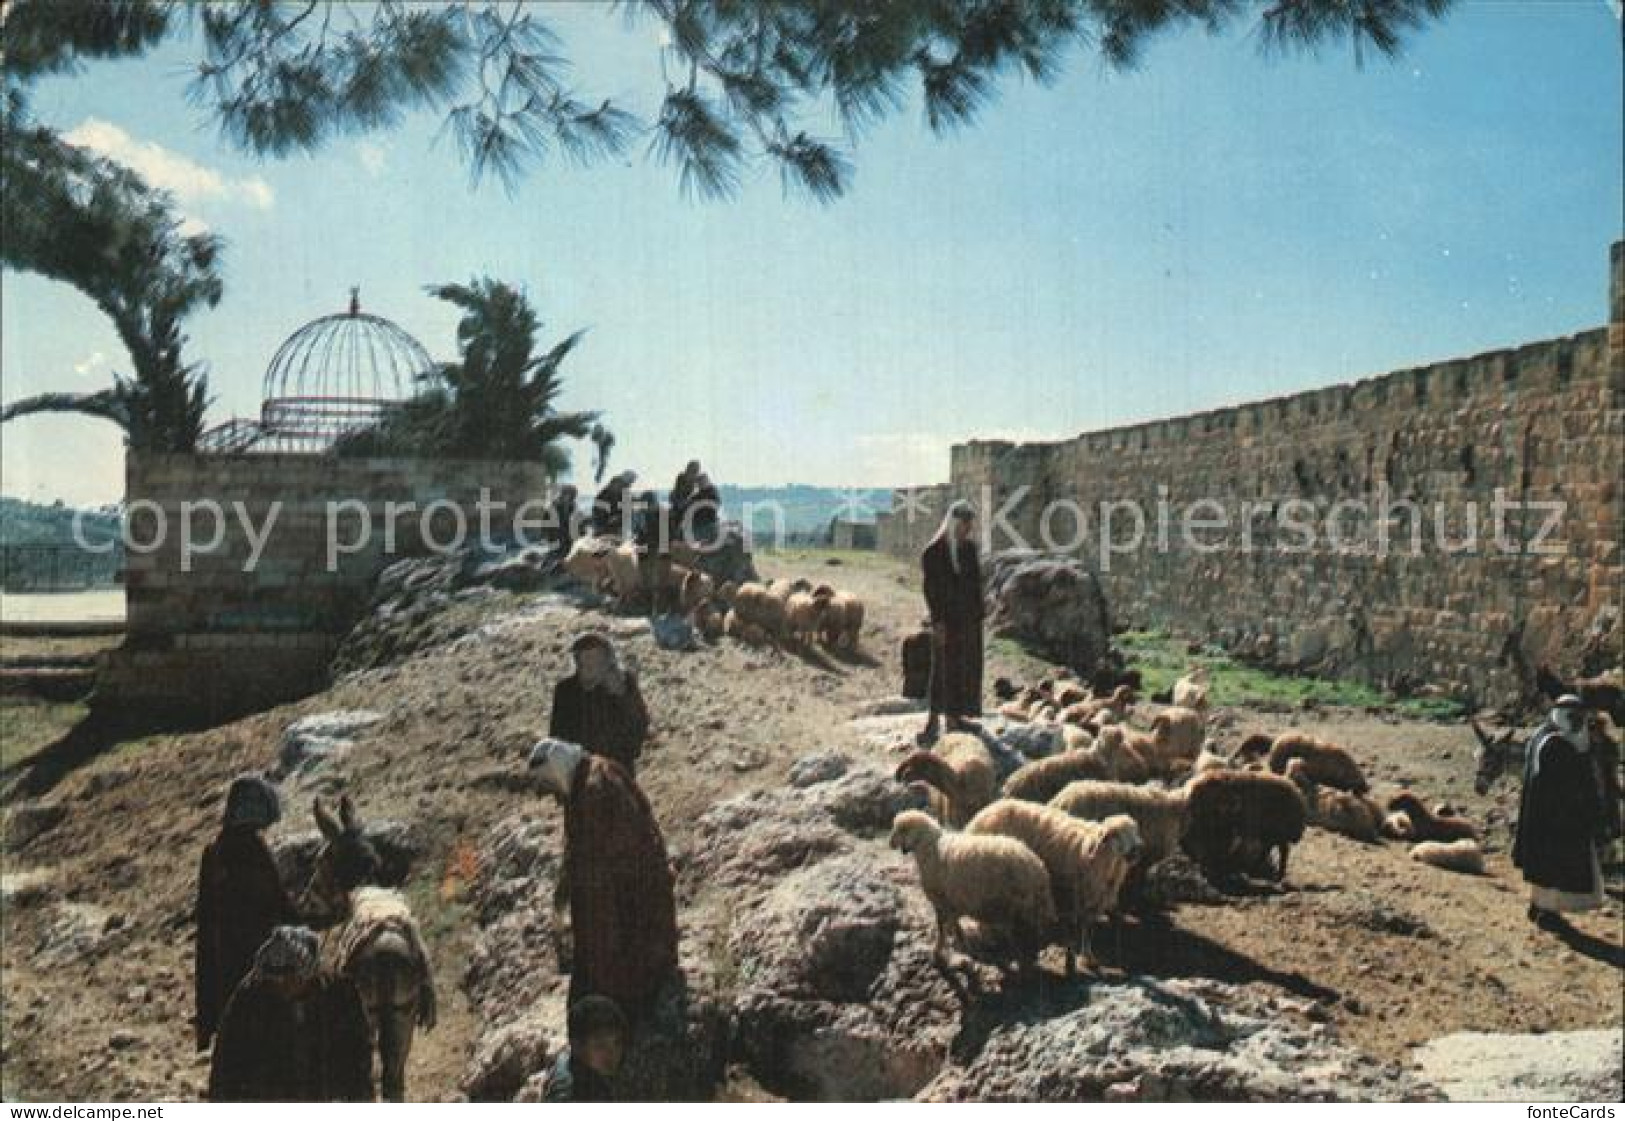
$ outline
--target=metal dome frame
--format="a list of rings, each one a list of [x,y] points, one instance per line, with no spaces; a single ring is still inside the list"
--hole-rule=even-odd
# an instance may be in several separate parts
[[[409,398],[417,381],[434,370],[436,365],[422,344],[392,321],[360,311],[359,290],[352,287],[348,311],[315,319],[291,334],[276,350],[264,374],[260,415],[257,419],[235,418],[204,433],[203,450],[220,452],[265,451],[326,451],[344,434],[376,424],[390,408]]]

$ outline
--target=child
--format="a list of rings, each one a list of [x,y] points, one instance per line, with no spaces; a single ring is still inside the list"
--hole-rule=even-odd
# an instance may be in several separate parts
[[[628,1042],[629,1026],[625,1016],[613,1001],[603,996],[588,995],[570,1008],[568,1018],[569,1044],[560,1054],[547,1076],[543,1098],[544,1102],[605,1102],[614,1100],[613,1079],[623,1063]]]

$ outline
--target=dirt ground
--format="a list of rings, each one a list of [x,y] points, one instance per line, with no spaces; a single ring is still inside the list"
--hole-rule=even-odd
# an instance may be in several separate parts
[[[234,774],[274,763],[285,725],[302,714],[363,707],[384,713],[347,762],[350,785],[366,817],[415,821],[431,842],[409,885],[435,956],[442,1011],[438,1029],[419,1038],[408,1073],[412,1096],[437,1100],[455,1094],[478,1028],[459,989],[472,927],[455,891],[455,870],[486,827],[530,798],[490,779],[521,767],[525,750],[545,729],[551,684],[565,669],[569,636],[603,616],[515,618],[391,668],[346,680],[319,696],[210,731],[120,743],[63,776],[45,796],[69,808],[64,822],[3,859],[8,885],[33,884],[31,901],[9,892],[4,917],[4,1095],[9,1099],[196,1099],[207,1069],[191,1043],[191,915],[197,857],[216,827],[223,791]],[[1505,781],[1485,800],[1472,793],[1470,730],[1351,711],[1265,713],[1240,709],[1221,713],[1217,736],[1230,744],[1252,730],[1299,726],[1343,742],[1366,766],[1382,798],[1401,782],[1487,823],[1492,852],[1488,876],[1460,876],[1412,863],[1400,845],[1367,846],[1314,830],[1294,853],[1285,891],[1178,908],[1162,921],[1128,925],[1119,968],[1162,975],[1201,975],[1269,987],[1318,1002],[1352,1044],[1395,1060],[1424,1039],[1462,1030],[1531,1032],[1614,1026],[1623,1022],[1621,904],[1577,920],[1581,936],[1563,942],[1525,920],[1526,893],[1504,854],[1513,787]],[[856,744],[847,722],[862,704],[897,692],[897,644],[922,613],[912,570],[874,554],[797,554],[758,558],[765,575],[802,574],[856,591],[869,605],[861,658],[751,650],[729,642],[686,655],[658,650],[646,634],[625,641],[658,724],[640,775],[674,851],[681,852],[697,815],[721,797],[782,782],[791,762],[810,752]],[[1002,644],[991,645],[988,676],[1031,677],[1040,667]],[[311,828],[309,804],[286,804],[280,831]],[[493,615],[524,608],[516,596],[493,597]],[[80,955],[62,950],[87,929],[93,949]],[[557,815],[552,803],[534,801],[537,815]],[[701,891],[697,907],[726,907]]]

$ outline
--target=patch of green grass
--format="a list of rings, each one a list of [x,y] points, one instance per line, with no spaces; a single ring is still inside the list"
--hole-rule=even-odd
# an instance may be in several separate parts
[[[8,698],[0,707],[0,768],[8,769],[28,762],[43,749],[60,739],[86,717],[87,709],[83,703],[60,703]]]
[[[1187,641],[1161,631],[1137,631],[1120,634],[1116,640],[1133,666],[1141,672],[1146,695],[1171,688],[1176,679],[1195,666],[1206,666],[1211,684],[1210,699],[1215,705],[1295,708],[1307,704],[1329,707],[1390,710],[1416,719],[1447,720],[1460,718],[1464,710],[1460,703],[1446,698],[1396,698],[1362,682],[1293,675],[1241,664],[1223,653],[1205,646],[1196,654],[1187,653]]]
[[[1028,651],[1013,639],[1007,637],[991,636],[987,639],[985,648],[989,657],[1010,664],[1012,670],[1020,678],[1038,679],[1054,671],[1054,664]]]

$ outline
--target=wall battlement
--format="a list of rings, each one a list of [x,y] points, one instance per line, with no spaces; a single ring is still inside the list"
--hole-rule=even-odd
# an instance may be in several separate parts
[[[1472,701],[1525,687],[1532,666],[1546,662],[1563,672],[1591,671],[1620,661],[1622,486],[1625,449],[1625,243],[1611,251],[1610,324],[1602,328],[1270,399],[1036,443],[974,441],[952,448],[949,483],[929,496],[936,510],[953,497],[967,497],[982,510],[995,548],[1044,542],[1043,528],[1099,569],[1116,620],[1130,625],[1169,627],[1284,667],[1357,676],[1404,689],[1431,686]],[[1311,546],[1289,549],[1281,512],[1297,507],[1327,526],[1341,505],[1352,514],[1364,507],[1401,548],[1354,550],[1319,533]],[[1222,549],[1208,535],[1156,537],[1154,521],[1163,509],[1174,527],[1200,504],[1225,511],[1232,524]],[[880,519],[880,548],[914,556],[935,522],[900,512]],[[1131,551],[1100,511],[1129,502],[1145,514],[1148,539]],[[1094,518],[1084,533],[1068,525],[1067,502]],[[1542,534],[1546,503],[1563,511],[1551,534]],[[1517,507],[1493,516],[1498,498]]]

